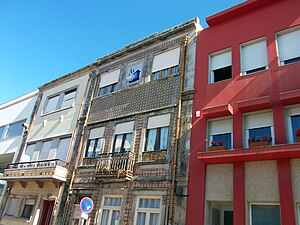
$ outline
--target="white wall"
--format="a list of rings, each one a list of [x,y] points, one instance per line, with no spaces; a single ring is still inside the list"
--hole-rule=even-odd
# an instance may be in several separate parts
[[[29,135],[28,142],[42,140],[46,138],[50,138],[69,134],[71,135],[74,131],[78,118],[79,113],[84,96],[87,84],[89,77],[88,73],[78,78],[63,82],[50,88],[43,91],[42,95],[42,99],[33,125]],[[66,108],[52,112],[43,115],[43,110],[48,97],[64,91],[77,86],[77,91],[73,107],[69,108]]]

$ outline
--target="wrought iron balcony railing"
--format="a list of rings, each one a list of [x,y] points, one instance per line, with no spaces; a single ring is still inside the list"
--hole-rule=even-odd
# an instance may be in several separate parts
[[[122,176],[126,176],[126,179],[132,179],[134,161],[135,159],[135,154],[132,152],[125,152],[123,153],[113,153],[102,155],[99,156],[97,160],[96,167],[96,171],[95,175],[98,176],[116,175],[118,178]]]
[[[13,163],[8,165],[8,169],[19,169],[36,168],[54,167],[56,166],[64,167],[66,166],[66,162],[58,159],[50,159],[52,160],[35,161],[31,162],[27,162]]]

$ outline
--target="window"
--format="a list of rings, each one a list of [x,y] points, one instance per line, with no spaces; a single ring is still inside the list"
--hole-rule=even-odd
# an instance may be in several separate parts
[[[222,142],[226,147],[228,149],[232,149],[232,120],[231,118],[227,118],[225,119],[221,119],[208,121],[208,146],[210,146],[212,141],[213,141],[217,144]]]
[[[7,202],[6,208],[5,215],[10,216],[18,217],[19,215],[19,210],[21,202],[21,200],[22,199],[18,198],[9,197],[8,201]]]
[[[102,96],[107,94],[112,93],[117,91],[117,85],[119,78],[120,70],[117,70],[101,75],[101,79],[99,85],[97,93],[98,96]]]
[[[279,205],[267,205],[251,204],[251,225],[271,224],[274,225],[281,225],[281,222]]]
[[[288,142],[291,143],[295,143],[296,141],[296,130],[300,129],[300,108],[299,106],[297,107],[292,107],[286,108],[286,120],[287,128]]]
[[[122,123],[116,125],[115,137],[114,144],[113,153],[118,153],[127,152],[131,150],[132,140],[132,135],[134,124],[133,120],[132,122]]]
[[[103,199],[101,214],[100,213],[101,220],[100,225],[115,225],[119,224],[121,207],[122,203],[122,198],[120,197],[104,197],[104,201]]]
[[[210,83],[212,83],[228,79],[232,78],[232,55],[231,51],[232,50],[224,52],[223,50],[221,53],[215,53],[210,55]]]
[[[34,200],[30,199],[25,199],[25,202],[24,207],[22,212],[21,217],[29,219],[32,213],[32,212],[34,205]]]
[[[59,159],[64,161],[67,157],[67,154],[69,150],[71,138],[67,137],[69,138],[57,138],[47,141],[34,143],[32,144],[28,144],[22,156],[20,161],[23,162],[30,162],[42,160]]]
[[[11,138],[22,135],[23,130],[22,123],[23,125],[26,121],[27,120],[24,120],[17,122],[10,124],[9,124],[7,132],[5,136],[5,138]]]
[[[48,97],[48,98],[45,104],[44,110],[44,114],[48,113],[61,109],[65,108],[72,107],[76,96],[76,93],[77,89],[72,89],[65,92],[54,96]]]
[[[0,126],[0,139],[2,139],[4,133],[5,127],[6,126],[2,126],[1,128]]]
[[[243,75],[248,74],[267,69],[268,62],[267,55],[267,48],[265,39],[261,39],[253,41],[252,41],[248,43],[241,45],[241,58],[242,62],[241,63],[242,69],[242,73]]]
[[[277,40],[279,55],[280,65],[284,65],[300,61],[300,47],[299,43],[300,37],[300,27],[296,27],[296,28],[289,29],[288,31],[284,31],[277,34]]]
[[[164,115],[149,117],[148,120],[147,131],[146,150],[144,151],[164,150],[166,150],[168,145],[168,134],[170,119],[170,114],[166,114]]]
[[[178,68],[180,52],[180,48],[176,48],[176,49],[171,50],[158,55],[154,56],[154,59],[152,69],[152,80],[157,80],[161,78],[165,78],[165,77],[173,75],[178,73]]]
[[[87,146],[86,155],[86,157],[95,157],[99,156],[102,152],[103,144],[103,137],[105,128],[103,127],[99,127],[101,128],[95,128],[90,130],[89,138]]]
[[[256,138],[254,139],[260,139],[262,140],[264,136],[271,137],[273,139],[270,144],[274,144],[275,143],[274,136],[274,129],[272,112],[260,112],[262,113],[250,114],[245,114],[244,117],[244,128],[245,126],[244,135],[244,146],[246,147],[250,146],[248,144],[248,139],[254,137]]]
[[[136,218],[136,225],[156,225],[160,224],[161,199],[157,198],[139,198],[138,201],[137,213]]]

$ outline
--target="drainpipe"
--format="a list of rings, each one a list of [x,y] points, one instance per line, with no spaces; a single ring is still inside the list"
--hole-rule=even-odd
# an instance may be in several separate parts
[[[173,164],[172,173],[171,195],[170,202],[170,211],[169,224],[174,225],[174,203],[175,191],[176,173],[177,165],[178,149],[178,145],[180,133],[181,112],[182,110],[181,111],[182,98],[183,84],[185,69],[186,52],[188,40],[188,36],[185,36],[183,40],[182,62],[182,64],[180,78],[179,92],[178,103],[178,108],[176,126],[176,131],[175,148]]]

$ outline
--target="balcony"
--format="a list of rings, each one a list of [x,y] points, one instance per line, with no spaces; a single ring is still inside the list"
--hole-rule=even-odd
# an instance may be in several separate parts
[[[65,181],[66,181],[67,171],[66,166],[66,162],[62,161],[58,159],[52,159],[54,160],[49,160],[29,162],[25,162],[19,163],[9,164],[7,169],[5,169],[4,174],[2,178],[3,180],[12,181],[27,181],[31,179],[34,180],[46,179],[60,182]]]
[[[95,175],[97,178],[114,179],[118,179],[122,178],[126,180],[130,180],[132,179],[133,171],[133,167],[135,158],[135,154],[132,152],[127,152],[123,153],[119,153],[117,154],[113,153],[109,154],[101,155],[97,158]]]

